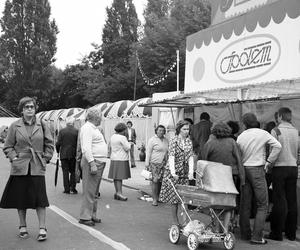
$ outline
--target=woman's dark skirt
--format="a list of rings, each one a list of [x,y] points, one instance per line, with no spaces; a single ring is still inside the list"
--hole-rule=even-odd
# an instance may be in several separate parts
[[[45,176],[33,176],[29,175],[23,176],[10,176],[5,188],[3,194],[0,204],[0,208],[8,208],[23,209],[21,210],[28,209],[35,209],[39,207],[48,207],[49,204],[46,191]]]
[[[121,180],[131,178],[130,168],[129,165],[129,161],[121,161],[111,160],[110,167],[109,171],[108,178],[117,180]]]

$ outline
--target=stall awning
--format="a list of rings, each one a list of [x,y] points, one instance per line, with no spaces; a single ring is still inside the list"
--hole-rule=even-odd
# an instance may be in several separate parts
[[[166,98],[162,100],[139,105],[139,106],[150,107],[174,107],[182,108],[195,107],[205,105],[215,105],[223,103],[240,103],[245,102],[264,101],[269,101],[283,99],[295,99],[300,98],[300,79],[282,79],[282,80],[264,83],[259,84],[247,85],[236,87],[223,88],[205,91],[201,91],[192,93],[182,94],[176,96],[172,98]]]
[[[192,51],[194,47],[199,49],[204,43],[207,47],[211,42],[212,40],[216,43],[220,41],[223,36],[226,39],[230,39],[233,34],[240,36],[245,29],[250,32],[254,31],[258,24],[263,28],[269,25],[272,19],[277,24],[281,23],[284,19],[286,15],[293,19],[294,19],[300,16],[300,4],[299,0],[281,0],[261,7],[240,16],[237,16],[229,20],[202,30],[187,37],[187,50]]]

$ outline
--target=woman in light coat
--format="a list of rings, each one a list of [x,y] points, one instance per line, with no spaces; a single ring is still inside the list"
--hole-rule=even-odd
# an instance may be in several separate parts
[[[39,228],[38,241],[44,241],[47,237],[47,232],[45,223],[46,217],[46,208],[49,204],[46,192],[45,178],[46,164],[49,163],[52,157],[54,148],[52,136],[49,129],[38,120],[35,115],[37,109],[37,105],[35,99],[28,97],[24,97],[19,102],[18,108],[23,117],[16,121],[10,126],[3,150],[7,157],[11,163],[11,167],[10,176],[5,188],[0,204],[0,208],[12,208],[17,209],[19,217],[19,236],[26,239],[29,235],[27,230],[26,217],[26,209],[35,209],[37,213],[39,224]]]
[[[127,197],[122,194],[122,184],[123,180],[131,177],[130,169],[129,164],[129,151],[133,142],[128,142],[125,134],[128,127],[123,123],[118,123],[115,127],[115,134],[111,137],[109,145],[109,153],[111,162],[110,167],[108,178],[113,179],[114,183],[115,189],[114,199],[122,201],[127,201]]]

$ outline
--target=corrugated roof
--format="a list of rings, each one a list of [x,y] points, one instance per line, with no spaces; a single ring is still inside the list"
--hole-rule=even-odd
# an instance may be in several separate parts
[[[164,107],[192,107],[204,105],[214,105],[222,103],[232,103],[243,102],[269,100],[283,99],[300,98],[300,79],[284,79],[276,81],[268,82],[257,84],[251,84],[242,86],[223,88],[205,91],[201,91],[197,92],[181,94],[176,96],[172,98],[167,98],[160,101],[154,102],[150,102],[146,104],[138,105],[141,106]]]

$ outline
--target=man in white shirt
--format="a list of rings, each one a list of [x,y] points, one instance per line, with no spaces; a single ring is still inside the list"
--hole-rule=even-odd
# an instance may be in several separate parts
[[[107,152],[107,145],[103,136],[98,127],[101,123],[102,115],[100,111],[96,109],[89,109],[87,112],[86,123],[81,127],[80,132],[80,141],[82,153],[81,165],[82,171],[82,175],[83,197],[81,209],[80,214],[80,218],[79,223],[84,224],[89,226],[93,226],[97,223],[101,223],[101,219],[97,218],[96,214],[97,210],[97,200],[95,196],[97,189],[98,184],[101,178],[106,164]]]
[[[268,197],[267,186],[265,176],[265,170],[269,168],[272,163],[274,163],[280,153],[281,147],[280,143],[270,134],[268,132],[258,128],[258,122],[256,116],[252,113],[247,113],[243,115],[242,120],[246,130],[240,134],[237,139],[237,144],[239,145],[241,152],[243,165],[245,169],[246,178],[245,183],[241,190],[240,215],[240,227],[242,239],[249,240],[253,244],[266,244],[267,242],[263,237],[263,232],[265,221],[268,205]],[[257,207],[257,211],[252,234],[250,226],[250,219],[251,205],[253,197],[255,197]],[[267,144],[270,146],[271,152],[267,159],[266,158],[265,148]]]

